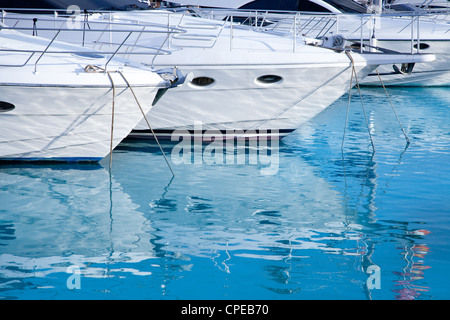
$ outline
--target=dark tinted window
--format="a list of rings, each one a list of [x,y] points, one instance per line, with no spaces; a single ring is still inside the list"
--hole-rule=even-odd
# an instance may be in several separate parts
[[[420,43],[419,45],[419,49],[422,50],[427,49],[431,46],[426,43]],[[414,44],[414,48],[417,49],[418,45],[416,44]]]
[[[299,2],[299,0],[257,0],[240,7],[240,9],[245,9],[266,10],[277,10],[296,11],[298,10]]]
[[[216,81],[214,79],[207,77],[197,77],[192,80],[192,82],[193,84],[199,86],[207,86],[212,84]]]
[[[314,12],[327,12],[327,13],[331,12],[331,11],[313,2],[307,1],[300,1],[299,7],[299,11]]]
[[[270,84],[279,82],[283,79],[281,76],[273,75],[264,75],[259,77],[258,76],[257,81],[267,84]]]
[[[16,108],[15,107],[13,104],[7,102],[1,101],[0,102],[0,112],[7,112],[12,110]]]
[[[262,0],[257,0],[252,2],[241,7],[241,9],[267,10],[276,10],[295,11],[318,12],[325,12],[329,13],[330,11],[322,6],[307,0]]]
[[[367,13],[367,9],[366,6],[360,4],[355,1],[351,0],[323,0],[328,3],[334,7],[342,11],[342,12],[353,13]],[[306,0],[301,0],[304,1]]]

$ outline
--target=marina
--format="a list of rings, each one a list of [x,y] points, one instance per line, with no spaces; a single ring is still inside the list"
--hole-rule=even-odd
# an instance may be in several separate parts
[[[347,101],[345,97],[280,143],[277,174],[267,175],[260,171],[269,165],[261,163],[228,164],[192,163],[171,164],[176,176],[170,172],[157,145],[135,140],[124,141],[114,152],[111,173],[107,162],[102,165],[57,164],[46,166],[25,164],[3,165],[0,171],[2,186],[0,191],[1,213],[0,296],[4,299],[147,299],[153,300],[202,299],[307,299],[372,299],[376,300],[415,299],[448,299],[449,236],[449,116],[450,93],[444,88],[393,89],[398,112],[412,142],[405,150],[405,140],[380,87],[365,92],[367,110],[370,115],[377,152],[373,154],[356,94],[349,116],[349,127],[342,154],[341,147]],[[367,268],[372,265],[380,267],[380,288],[369,289]],[[69,289],[66,282],[79,269],[80,289]],[[172,145],[163,145],[170,160]]]
[[[115,300],[198,301],[262,300],[259,311],[274,315],[269,301],[298,300],[445,300],[449,299],[450,159],[450,93],[444,54],[419,49],[427,30],[425,18],[419,18],[424,31],[404,40],[408,49],[388,47],[394,42],[336,36],[296,33],[312,19],[289,11],[278,21],[281,12],[265,13],[250,21],[246,10],[209,8],[170,6],[147,10],[148,1],[137,1],[145,10],[114,10],[110,8],[89,8],[93,13],[63,11],[52,8],[3,8],[0,24],[0,300]],[[207,308],[191,302],[176,311],[180,316],[232,314],[243,310],[211,304]],[[434,66],[435,84],[415,73]],[[439,17],[438,35],[445,49],[444,31],[445,21]],[[370,74],[379,81],[370,84]]]

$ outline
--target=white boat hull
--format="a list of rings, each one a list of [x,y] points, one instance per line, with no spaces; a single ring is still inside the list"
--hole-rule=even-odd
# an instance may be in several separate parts
[[[127,61],[110,58],[98,52],[61,42],[30,36],[5,28],[0,30],[0,104],[0,160],[22,160],[31,161],[44,160],[73,161],[99,161],[109,154],[131,131],[151,108],[154,99],[159,89],[166,89],[171,85],[158,74],[146,68],[135,68]]]
[[[115,72],[110,74],[112,82],[106,72],[86,73],[81,69],[79,73],[66,73],[63,65],[58,66],[64,71],[58,72],[50,69],[50,65],[42,65],[35,73],[32,66],[17,68],[2,68],[0,75],[0,100],[3,105],[13,107],[0,109],[0,156],[0,160],[27,160],[98,161],[102,159],[126,137],[142,118],[142,112],[146,113],[151,109],[153,100],[160,86],[164,83],[162,79],[153,73],[137,70],[137,72],[123,72],[130,82],[137,97],[141,102],[141,107],[138,106],[131,91],[120,74]]]
[[[436,61],[432,63],[416,65],[410,74],[395,73],[393,67],[386,65],[378,69],[384,84],[391,86],[450,86],[450,37],[449,26],[446,20],[433,15],[424,15],[420,16],[396,14],[377,15],[339,14],[329,14],[321,15],[310,12],[300,12],[297,17],[296,29],[298,33],[303,34],[313,38],[339,34],[353,42],[370,44],[373,37],[377,40],[376,46],[404,53],[417,53],[417,40],[419,43],[420,53],[430,53],[436,55]],[[279,14],[275,19],[273,14],[267,20],[273,19],[277,22],[267,26],[268,30],[292,36],[294,14]],[[210,11],[206,10],[202,11],[205,17],[211,16],[217,19],[223,19],[232,13],[236,16],[257,15],[253,12],[248,13],[236,11],[222,11],[214,9]],[[361,81],[361,85],[382,86],[377,74],[374,73]],[[215,6],[222,8],[238,8],[240,4],[234,6],[226,1],[216,1]],[[325,2],[320,2],[321,6],[332,12],[340,11]],[[188,1],[182,4],[194,4],[208,6],[207,1]],[[265,10],[260,10],[259,22],[265,19]]]
[[[431,46],[427,49],[421,50],[421,53],[428,53],[430,50],[437,57],[435,62],[423,64],[416,64],[410,74],[395,73],[392,65],[379,66],[378,70],[385,85],[394,86],[450,86],[450,52],[448,51],[450,46],[450,41],[428,40],[422,40],[421,43]],[[411,50],[411,41],[391,41],[381,40],[377,42],[379,46],[402,52],[407,52]],[[372,73],[361,81],[361,85],[376,86],[380,86],[380,81],[377,73]],[[400,69],[400,64],[396,66]]]
[[[320,67],[303,64],[282,66],[258,66],[252,69],[235,67],[221,68],[211,66],[203,70],[201,75],[210,77],[216,80],[216,84],[206,88],[197,88],[190,83],[174,89],[162,97],[156,106],[147,115],[147,121],[142,120],[130,135],[136,137],[142,137],[151,134],[147,122],[160,137],[165,135],[168,139],[173,131],[195,131],[202,130],[203,137],[207,139],[207,131],[219,130],[224,135],[237,136],[249,136],[267,133],[274,136],[282,136],[294,130],[317,115],[349,90],[352,68],[350,62],[342,65],[324,65]],[[255,79],[264,74],[278,75],[283,78],[283,82],[267,85],[258,84]],[[374,70],[376,66],[357,65],[356,68],[358,76],[362,78]],[[183,71],[199,73],[198,69],[189,70],[189,66],[183,66]],[[173,132],[177,135],[184,132]]]
[[[392,65],[379,66],[378,70],[385,85],[394,86],[450,86],[450,36],[448,24],[433,20],[429,17],[425,16],[418,21],[414,16],[381,16],[374,15],[372,20],[367,17],[361,18],[357,15],[348,14],[346,15],[338,15],[333,19],[338,19],[337,27],[330,31],[341,34],[351,41],[359,43],[362,39],[364,44],[369,44],[398,52],[407,53],[434,54],[436,58],[434,62],[415,65],[411,73],[404,74],[395,72]],[[361,85],[381,86],[378,74],[374,73],[361,81]],[[302,14],[303,20],[311,19],[314,15]],[[373,33],[375,33],[376,42],[368,40],[373,37]],[[316,21],[322,17],[315,17]],[[401,65],[396,66],[401,70]],[[361,23],[363,26],[361,35]]]
[[[114,122],[112,124],[112,88],[85,88],[0,86],[0,99],[13,103],[16,108],[8,112],[0,113],[0,160],[50,160],[73,161],[98,161],[108,155],[111,147],[115,148],[120,142],[142,118],[142,114],[132,96],[129,89],[115,99]],[[151,102],[156,92],[155,88],[136,89],[142,100]],[[111,130],[114,138],[111,143]]]

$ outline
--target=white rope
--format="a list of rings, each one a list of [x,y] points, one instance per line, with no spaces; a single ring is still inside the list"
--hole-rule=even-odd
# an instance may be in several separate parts
[[[160,144],[155,133],[154,132],[149,122],[145,113],[142,108],[140,103],[133,89],[122,72],[118,71],[117,71],[122,77],[131,91],[140,110],[145,120],[147,125],[151,131],[161,151],[170,170],[173,176],[175,176],[174,172],[172,169],[163,149]]]
[[[342,142],[341,147],[341,152],[343,149],[346,132],[347,125],[348,121],[349,110],[351,99],[351,95],[353,84],[353,70],[352,68],[351,75],[350,83],[349,87],[349,91],[348,96],[349,94],[348,100],[346,116],[344,130]],[[352,63],[353,65],[353,62]]]
[[[110,74],[110,72],[107,72],[107,74],[112,84],[113,95],[112,102],[112,109],[111,128],[110,147],[110,154],[109,169],[111,172],[112,160],[113,144],[114,126],[115,106],[115,85],[113,80]]]
[[[351,55],[347,50],[346,53],[347,55],[351,61],[352,65],[352,69],[355,77],[356,85],[357,88],[360,96],[362,107],[368,132],[371,142],[373,150],[373,152],[375,152],[375,148],[372,136],[370,132],[370,129],[366,113],[362,95],[360,88],[359,82],[358,80],[354,61]]]
[[[404,135],[407,142],[407,146],[409,146],[410,142],[410,141],[401,123],[394,106],[387,91],[385,86],[379,73],[377,69],[376,70],[377,74],[379,79],[386,94],[390,104],[396,117],[399,124],[402,130]]]

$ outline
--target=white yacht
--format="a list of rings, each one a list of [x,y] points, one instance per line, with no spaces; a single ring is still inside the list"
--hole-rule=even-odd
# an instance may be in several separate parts
[[[321,47],[301,36],[281,36],[274,33],[263,32],[234,21],[230,17],[224,21],[196,17],[187,12],[175,12],[168,10],[138,10],[105,12],[78,15],[81,29],[101,29],[105,32],[66,40],[78,41],[83,37],[85,46],[101,50],[111,50],[119,46],[126,47],[122,39],[109,31],[133,25],[147,30],[154,27],[175,28],[183,33],[160,34],[144,33],[135,38],[130,38],[129,42],[134,43],[132,60],[159,69],[176,65],[188,75],[185,85],[172,89],[160,98],[158,103],[132,132],[132,136],[145,136],[155,133],[160,137],[171,138],[174,130],[182,131],[189,135],[199,133],[204,137],[219,131],[222,136],[284,136],[315,116],[347,92],[355,84],[354,69],[358,79],[362,79],[382,64],[427,62],[435,60],[433,55],[417,55],[390,53],[349,51],[340,46],[329,48]],[[28,26],[38,16],[36,31],[49,37],[54,33],[45,29],[68,21],[53,15],[46,17],[35,14],[28,17]],[[18,16],[7,12],[4,22],[18,27],[23,25]],[[152,56],[138,53],[146,48],[154,48],[158,55]],[[122,52],[127,56],[131,51]]]
[[[23,34],[0,24],[0,160],[29,160],[98,161],[105,157],[120,141],[126,137],[142,118],[142,112],[147,113],[151,108],[158,91],[171,87],[171,82],[162,78],[159,74],[148,69],[133,67],[132,64],[109,55],[56,41],[56,36],[51,40]],[[142,102],[139,107],[133,96]]]
[[[339,34],[352,42],[357,42],[401,52],[416,53],[432,53],[436,55],[436,62],[432,64],[384,66],[380,66],[378,70],[385,85],[418,86],[450,86],[450,26],[444,18],[438,16],[434,13],[430,14],[422,10],[413,10],[411,6],[407,7],[404,2],[385,5],[386,10],[382,10],[381,1],[326,0],[300,0],[272,1],[263,0],[247,1],[234,0],[230,1],[217,0],[213,2],[198,0],[176,1],[186,5],[196,5],[213,8],[215,16],[222,18],[230,13],[224,12],[220,13],[216,8],[227,8],[238,9],[259,18],[252,21],[265,21],[265,26],[267,30],[291,33],[295,29],[292,27],[294,19],[292,15],[297,16],[298,25],[296,31],[301,34],[305,34],[312,37],[324,37]],[[372,73],[360,82],[366,85],[381,85],[377,73]],[[268,10],[279,13],[278,19],[266,18]],[[410,11],[402,12],[396,10],[406,10]]]

